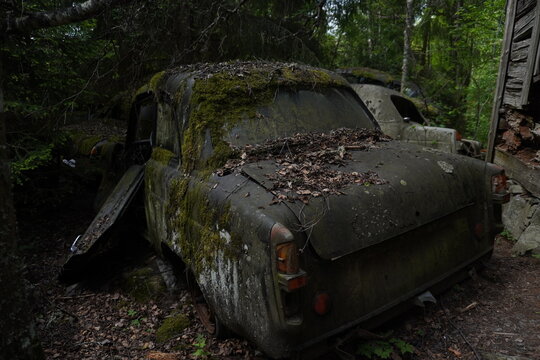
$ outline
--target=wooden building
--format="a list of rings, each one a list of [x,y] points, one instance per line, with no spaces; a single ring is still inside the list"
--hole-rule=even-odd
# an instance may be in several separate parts
[[[508,176],[521,184],[525,189],[536,197],[540,197],[540,48],[539,44],[540,36],[540,0],[507,0],[506,11],[506,22],[501,61],[499,71],[488,146],[487,161],[491,161],[505,168]]]

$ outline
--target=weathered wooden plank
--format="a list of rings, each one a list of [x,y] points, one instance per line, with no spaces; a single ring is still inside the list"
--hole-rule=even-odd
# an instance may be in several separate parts
[[[536,5],[534,12],[535,16],[534,25],[532,34],[531,39],[531,43],[529,49],[529,54],[527,62],[527,66],[523,83],[523,87],[521,97],[521,106],[527,105],[529,102],[529,95],[530,87],[532,83],[533,74],[535,70],[537,52],[538,54],[540,35],[540,6]]]
[[[528,47],[529,49],[531,39],[529,38],[516,42],[512,42],[511,47],[511,53],[515,52],[524,51],[528,51]]]
[[[506,73],[509,61],[514,29],[514,19],[516,11],[516,0],[507,0],[506,7],[506,19],[505,30],[500,63],[495,94],[494,104],[492,109],[490,130],[489,134],[486,161],[488,162],[492,162],[494,157],[494,148],[496,135],[499,123],[499,110],[503,101]]]
[[[510,89],[516,91],[521,91],[521,90],[523,86],[523,79],[521,78],[514,78],[508,77],[506,83],[506,87],[505,85],[506,90]]]
[[[537,0],[517,0],[516,14],[516,18],[518,18],[518,19],[523,16],[528,12],[535,6]]]
[[[531,31],[534,24],[535,15],[535,11],[531,11],[526,13],[523,17],[516,21],[514,31],[514,41],[519,41],[523,39],[531,37]]]
[[[538,46],[536,54],[536,59],[534,68],[533,79],[533,83],[539,81],[534,77],[538,77],[536,76],[540,75],[540,46]]]
[[[515,41],[514,39],[511,45],[511,51],[515,51],[524,48],[528,48],[530,44],[530,38],[526,38],[528,39],[523,39],[519,41]]]
[[[518,181],[521,185],[534,195],[540,197],[540,175],[540,169],[535,168],[528,166],[516,157],[506,152],[497,149],[495,152],[495,164],[502,166],[505,170],[507,176]]]
[[[528,63],[529,62],[509,62],[509,64],[507,72],[507,77],[514,78],[524,79],[525,79]]]
[[[520,93],[523,86],[523,82],[522,79],[518,78],[509,78],[506,83],[505,86],[505,91],[512,91],[517,92],[518,90]]]
[[[509,91],[505,91],[502,103],[506,106],[508,106],[514,108],[518,108],[520,103],[521,97],[521,90],[517,91],[507,90]]]
[[[529,40],[531,39],[527,39],[526,43],[528,44],[515,50],[513,49],[511,53],[511,58],[509,59],[513,62],[526,62],[527,60],[529,48]]]

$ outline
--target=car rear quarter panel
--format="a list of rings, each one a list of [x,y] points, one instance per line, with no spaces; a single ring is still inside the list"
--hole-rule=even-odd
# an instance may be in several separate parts
[[[153,157],[147,164],[146,185],[146,208],[150,239],[156,249],[161,249],[161,243],[165,244],[191,268],[206,299],[222,323],[235,332],[254,342],[270,356],[281,357],[291,345],[287,336],[283,336],[283,319],[280,302],[275,290],[277,285],[269,240],[272,226],[278,221],[292,224],[291,218],[292,214],[284,204],[269,205],[273,196],[264,189],[242,176],[233,175],[222,177],[212,176],[207,180],[194,177],[189,187],[199,187],[207,200],[209,208],[219,209],[219,213],[214,214],[216,220],[212,224],[211,232],[218,234],[221,245],[210,249],[205,245],[203,240],[198,244],[189,244],[187,249],[185,243],[199,239],[182,239],[183,232],[179,231],[170,217],[180,217],[179,210],[171,212],[171,204],[177,201],[173,198],[179,195],[174,189],[174,183],[183,178],[175,168],[157,160]],[[202,229],[209,226],[195,215],[190,226]],[[200,263],[196,264],[192,263],[194,256]],[[226,218],[226,223],[217,219]],[[201,254],[192,254],[194,249]],[[193,214],[197,214],[197,210],[193,210]]]

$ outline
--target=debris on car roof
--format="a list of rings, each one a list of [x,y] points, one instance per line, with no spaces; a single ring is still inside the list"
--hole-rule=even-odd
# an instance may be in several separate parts
[[[351,160],[350,150],[367,151],[377,147],[377,142],[388,142],[392,139],[378,130],[358,129],[348,129],[342,128],[327,133],[299,133],[289,137],[273,139],[259,145],[248,145],[241,147],[233,147],[236,154],[240,154],[239,158],[231,159],[216,173],[221,177],[234,171],[241,171],[243,165],[264,161],[273,161],[276,166],[275,172],[264,175],[273,183],[273,191],[276,196],[273,203],[280,202],[286,200],[291,201],[300,200],[307,203],[310,197],[316,197],[328,195],[339,195],[343,194],[340,189],[349,184],[383,184],[387,182],[372,171],[362,172],[343,172],[330,166],[343,167],[346,162]]]

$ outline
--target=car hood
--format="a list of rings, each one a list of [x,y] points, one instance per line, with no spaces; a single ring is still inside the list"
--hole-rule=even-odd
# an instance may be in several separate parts
[[[351,151],[352,160],[347,162],[345,166],[336,169],[346,172],[357,172],[374,171],[387,183],[380,185],[351,184],[341,189],[344,195],[333,195],[322,197],[310,197],[308,204],[297,201],[293,203],[286,202],[287,206],[293,211],[316,253],[322,258],[332,260],[379,243],[440,218],[485,199],[485,187],[482,162],[461,156],[394,141],[379,144],[378,148],[367,151]],[[277,166],[271,160],[246,165],[241,169],[245,174],[268,190],[272,190],[273,184],[266,175],[274,172]]]

